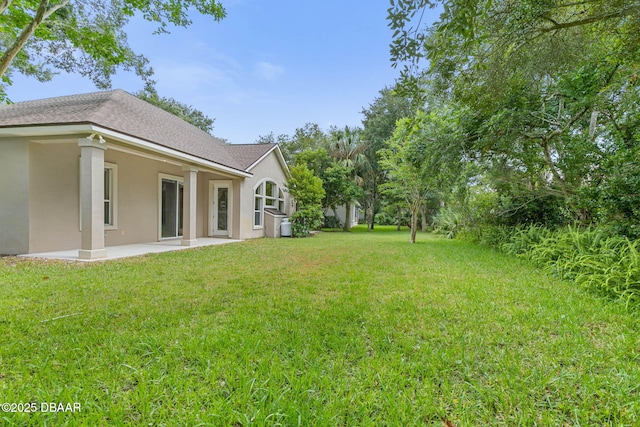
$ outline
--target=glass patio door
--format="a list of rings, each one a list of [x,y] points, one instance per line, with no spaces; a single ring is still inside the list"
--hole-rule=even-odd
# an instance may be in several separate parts
[[[161,191],[161,238],[172,238],[183,236],[183,201],[184,195],[183,182],[181,181],[168,178],[162,178]]]

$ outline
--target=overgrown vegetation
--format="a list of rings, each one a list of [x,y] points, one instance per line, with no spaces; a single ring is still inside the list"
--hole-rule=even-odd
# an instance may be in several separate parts
[[[415,110],[386,144],[391,147],[399,137],[416,154],[411,161],[428,167],[422,182],[436,193],[444,208],[432,214],[436,229],[453,237],[460,232],[480,233],[493,227],[542,225],[553,229],[573,224],[598,228],[604,225],[615,235],[640,239],[640,176],[637,163],[640,141],[639,36],[640,2],[627,0],[558,2],[490,0],[413,0],[391,2],[388,18],[395,35],[391,49],[392,62],[404,69],[395,93],[412,101]],[[406,161],[396,161],[396,166],[407,165]]]
[[[526,259],[559,277],[598,294],[623,301],[626,307],[634,310],[640,308],[640,240],[634,240],[615,234],[612,229],[603,227],[583,229],[576,227],[564,228],[554,231],[541,226],[534,226],[510,228],[502,227],[474,228],[467,236],[477,241],[500,249],[507,253]]]
[[[89,265],[0,259],[0,290],[3,296],[0,317],[0,393],[4,402],[79,402],[81,413],[0,413],[0,418],[6,426],[79,425],[199,425],[203,426],[348,425],[456,426],[573,425],[635,426],[639,424],[640,333],[637,318],[624,311],[624,304],[608,304],[542,272],[521,260],[471,243],[427,236],[408,246],[408,231],[397,233],[394,226],[369,232],[358,226],[353,233],[322,233],[310,239],[265,239]]]

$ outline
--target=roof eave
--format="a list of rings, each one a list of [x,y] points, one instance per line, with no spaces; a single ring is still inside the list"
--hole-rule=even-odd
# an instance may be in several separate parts
[[[97,125],[90,123],[78,123],[76,124],[48,125],[18,126],[14,127],[9,126],[5,127],[0,127],[0,136],[28,137],[47,136],[57,136],[86,133],[98,133],[105,137],[108,137],[114,140],[137,148],[141,148],[158,154],[176,159],[198,166],[202,166],[223,172],[232,175],[246,178],[254,175],[247,171],[243,171],[208,160],[173,149],[136,137]]]

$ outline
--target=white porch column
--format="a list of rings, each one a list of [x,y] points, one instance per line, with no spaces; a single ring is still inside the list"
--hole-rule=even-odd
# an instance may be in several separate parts
[[[186,165],[182,168],[184,175],[183,220],[183,238],[181,242],[181,246],[193,246],[196,242],[196,226],[197,192],[197,175],[198,169],[192,166]]]
[[[96,141],[90,137],[78,139],[78,143],[81,152],[80,167],[80,198],[81,220],[81,248],[79,252],[79,258],[84,259],[106,258],[106,253],[104,235],[104,152],[107,148],[105,143]]]

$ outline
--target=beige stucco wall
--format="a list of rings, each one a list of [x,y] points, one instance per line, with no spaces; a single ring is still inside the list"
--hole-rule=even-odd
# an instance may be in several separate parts
[[[213,206],[213,194],[209,194],[212,191],[211,184],[220,181],[232,181],[232,196],[233,198],[231,207],[233,217],[231,221],[230,238],[239,238],[239,222],[237,219],[239,210],[239,193],[240,179],[209,172],[201,171],[198,175],[197,226],[197,237],[203,237],[210,236],[212,231],[211,217]]]
[[[29,211],[30,227],[29,252],[37,252],[67,249],[76,249],[80,247],[79,214],[79,162],[80,150],[76,142],[68,142],[62,143],[29,143],[30,183],[29,187],[30,205]]]
[[[31,180],[31,202],[30,211],[31,225],[30,252],[38,252],[67,249],[76,249],[80,247],[79,190],[79,158],[80,152],[76,142],[45,144],[31,143],[30,148]],[[116,219],[116,229],[105,229],[105,245],[109,246],[154,241],[158,240],[158,197],[160,173],[182,177],[181,167],[107,148],[105,152],[105,162],[115,164],[117,168]]]
[[[20,214],[30,227],[28,251],[23,245],[18,253],[76,249],[80,247],[79,189],[79,160],[80,152],[76,139],[63,143],[29,143],[29,168],[23,169],[30,172],[29,179],[21,179],[20,182],[29,183],[30,192],[18,193],[25,195],[30,194],[29,216]],[[110,246],[159,241],[159,198],[161,174],[183,179],[182,166],[118,150],[116,146],[108,144],[105,154],[105,163],[111,163],[117,166],[116,201],[116,228],[105,230],[105,246]],[[197,237],[208,236],[209,180],[230,178],[206,171],[199,171],[197,186]]]
[[[354,202],[351,205],[351,219],[350,226],[353,227],[358,225],[358,222],[360,210],[358,206]],[[341,205],[337,207],[336,212],[342,226],[345,222],[346,214],[346,209],[345,205]],[[328,215],[333,215],[333,211],[330,209],[325,213]]]
[[[0,254],[15,254],[26,253],[29,247],[29,145],[27,140],[0,140]]]
[[[291,211],[290,197],[285,188],[287,179],[275,152],[272,152],[266,157],[250,171],[254,175],[250,178],[245,179],[241,186],[240,215],[241,237],[243,239],[256,238],[265,236],[265,228],[254,228],[253,224],[254,206],[254,192],[257,185],[261,182],[268,180],[275,182],[283,191],[285,196],[285,212],[288,216]]]
[[[136,243],[157,241],[159,237],[159,207],[160,173],[182,179],[183,173],[180,166],[121,152],[114,149],[108,149],[105,153],[105,162],[117,165],[117,229],[106,231],[106,246],[122,245]]]
[[[36,142],[25,140],[0,140],[0,254],[31,253],[80,248],[81,240],[79,202],[79,170],[80,150],[77,137],[70,136]],[[158,241],[159,237],[159,194],[161,174],[183,179],[182,165],[166,162],[145,154],[121,151],[118,145],[108,141],[104,156],[106,162],[117,166],[116,228],[105,230],[105,246],[109,246]],[[200,169],[197,175],[197,189],[196,238],[210,235],[210,209],[211,205],[210,182],[217,180],[231,180],[233,191],[233,218],[230,237],[240,239],[264,237],[264,228],[253,229],[254,188],[261,182],[268,180],[274,181],[284,190],[286,176],[275,153],[271,153],[251,170],[253,178],[234,178],[210,170]],[[290,198],[285,190],[285,208],[287,215],[291,212]]]
[[[105,162],[116,164],[118,168],[118,179],[117,230],[106,230],[106,245],[110,246],[144,242],[159,241],[160,175],[167,175],[177,178],[184,178],[182,166],[121,152],[114,149],[108,149],[105,153]],[[229,179],[214,173],[200,170],[197,175],[196,232],[196,237],[208,236],[208,210],[209,198],[208,189],[210,179]]]

